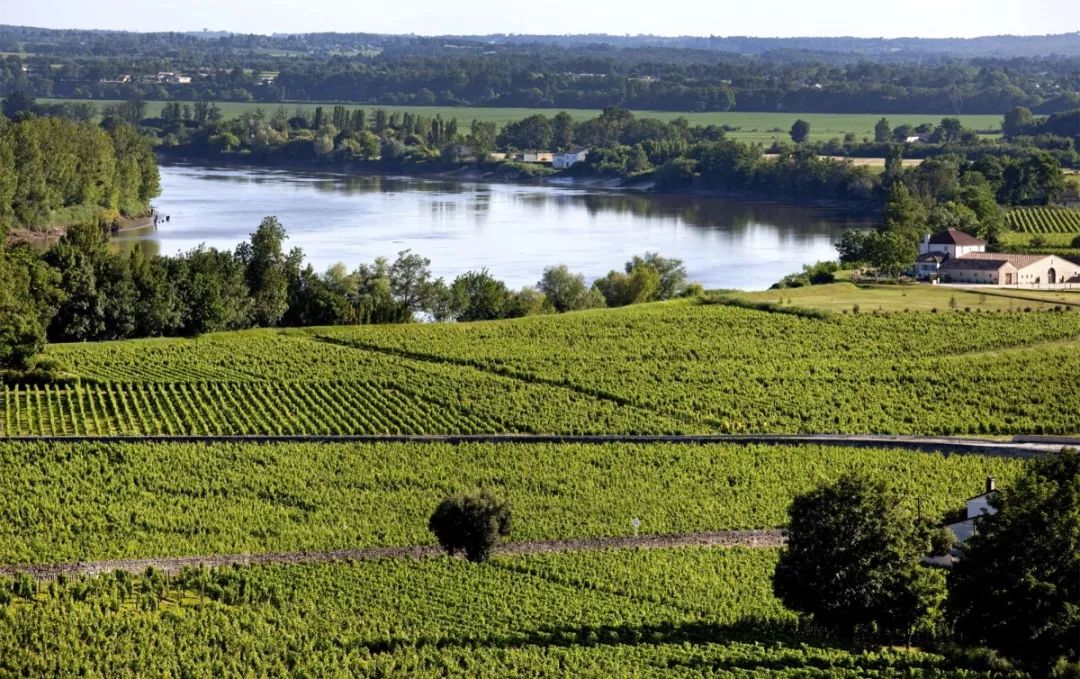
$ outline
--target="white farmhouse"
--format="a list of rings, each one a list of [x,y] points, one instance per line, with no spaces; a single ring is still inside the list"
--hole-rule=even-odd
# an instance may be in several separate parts
[[[919,253],[915,266],[915,277],[923,279],[935,278],[945,283],[1036,287],[1046,285],[1080,284],[1080,261],[1054,255],[1036,255],[986,252],[986,242],[956,229],[949,230],[932,235],[928,234],[919,245]]]
[[[579,162],[583,162],[587,157],[588,151],[584,149],[580,150],[556,153],[553,158],[552,164],[555,169],[565,169],[570,167]]]

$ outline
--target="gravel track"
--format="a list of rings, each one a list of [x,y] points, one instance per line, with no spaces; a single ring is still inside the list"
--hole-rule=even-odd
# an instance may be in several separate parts
[[[225,555],[208,555],[108,560],[49,564],[35,564],[0,566],[0,575],[9,576],[28,574],[39,580],[54,580],[59,576],[72,577],[102,574],[120,570],[139,575],[150,567],[169,574],[177,574],[182,568],[203,565],[210,567],[224,567],[234,565],[296,564],[387,559],[419,559],[439,556],[444,553],[436,546],[408,546],[404,547],[377,547],[357,549]],[[703,546],[774,548],[784,545],[783,532],[777,529],[761,529],[675,534],[512,542],[499,545],[495,553],[515,555],[613,549],[646,549]]]
[[[480,443],[509,444],[598,444],[617,443],[656,444],[660,443],[705,445],[710,444],[822,445],[864,448],[889,448],[952,454],[973,454],[1012,457],[1032,457],[1058,450],[1076,439],[1063,438],[1061,442],[1029,442],[937,436],[818,434],[729,434],[653,435],[619,434],[591,435],[556,434],[471,434],[389,435],[376,434],[370,435],[195,435],[71,436],[14,436],[0,437],[0,441],[20,442],[69,443],[248,443],[263,444],[286,443],[374,443],[457,444]]]

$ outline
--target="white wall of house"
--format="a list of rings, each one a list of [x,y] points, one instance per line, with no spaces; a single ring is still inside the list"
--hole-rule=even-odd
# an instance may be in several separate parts
[[[1080,265],[1055,255],[1051,255],[1019,270],[1019,283],[1028,285],[1037,284],[1055,284],[1064,282],[1076,276],[1080,276]]]

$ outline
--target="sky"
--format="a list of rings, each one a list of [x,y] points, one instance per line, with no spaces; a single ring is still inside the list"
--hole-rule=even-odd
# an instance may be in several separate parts
[[[356,32],[438,34],[529,33],[550,34],[577,34],[582,33],[788,37],[793,36],[925,37],[968,37],[1005,34],[1032,35],[1080,31],[1080,2],[1073,0],[908,0],[892,3],[863,0],[668,0],[469,0],[366,2],[359,0],[196,0],[47,0],[35,2],[4,0],[0,3],[0,23],[55,28],[83,28],[158,31],[222,30],[247,33]]]

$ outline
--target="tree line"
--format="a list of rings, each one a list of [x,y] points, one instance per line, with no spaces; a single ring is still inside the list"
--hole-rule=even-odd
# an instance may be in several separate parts
[[[305,263],[300,249],[285,250],[286,231],[276,218],[268,217],[232,252],[202,246],[178,256],[146,256],[137,249],[126,255],[112,249],[106,232],[96,225],[74,225],[57,244],[42,253],[22,244],[0,254],[0,369],[27,370],[46,341],[55,342],[92,341],[161,336],[193,336],[210,332],[258,327],[304,326],[409,322],[424,317],[437,321],[467,321],[490,320],[655,301],[694,293],[701,288],[688,284],[683,262],[650,253],[629,260],[622,271],[613,271],[589,285],[584,277],[561,265],[546,268],[536,285],[514,291],[485,270],[465,272],[448,283],[432,275],[429,259],[405,250],[392,261],[381,258],[350,271],[341,263],[320,274]]]
[[[695,111],[788,111],[848,113],[1000,113],[1020,105],[1046,114],[1078,106],[1077,56],[1003,57],[940,56],[934,59],[878,54],[871,61],[858,51],[840,56],[819,51],[757,52],[754,58],[710,49],[629,44],[616,49],[600,40],[586,44],[535,39],[531,42],[461,38],[447,41],[403,36],[230,36],[213,41],[177,34],[88,34],[8,28],[14,32],[0,39],[14,53],[0,60],[0,93],[6,95],[23,88],[39,96],[87,99],[166,99],[210,98],[225,101],[339,101],[388,105],[499,106],[554,108],[601,108],[611,106],[652,110]],[[193,80],[182,84],[156,78],[158,73],[186,72]]]
[[[848,230],[837,245],[841,263],[849,265],[868,265],[887,275],[898,276],[910,270],[916,262],[918,244],[925,234],[953,228],[984,239],[991,250],[1001,247],[1000,239],[1007,228],[1003,206],[1045,205],[1064,189],[1065,178],[1060,166],[1049,153],[1039,150],[1030,150],[1020,155],[986,155],[972,161],[960,156],[944,156],[925,160],[915,168],[902,168],[898,158],[891,159],[883,176],[883,190],[887,192],[882,221],[876,230],[869,232]]]
[[[122,216],[145,215],[149,209],[149,201],[159,193],[160,186],[157,165],[149,139],[129,124],[119,123],[101,126],[55,117],[25,117],[13,122],[0,115],[0,229],[11,227],[34,227],[90,220],[112,223]]]

